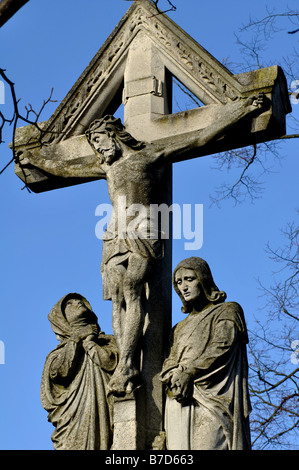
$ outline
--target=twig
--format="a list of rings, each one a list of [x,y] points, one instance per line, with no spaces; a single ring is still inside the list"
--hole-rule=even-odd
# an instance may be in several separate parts
[[[12,148],[13,156],[12,160],[5,165],[5,167],[0,170],[0,175],[5,171],[12,162],[19,163],[19,159],[16,150],[15,139],[18,122],[20,120],[30,125],[34,125],[41,135],[39,140],[42,145],[42,138],[45,132],[39,127],[38,121],[42,112],[47,104],[51,102],[55,102],[57,101],[52,99],[53,92],[53,88],[52,88],[48,99],[43,101],[43,103],[39,112],[35,111],[29,103],[29,108],[25,106],[26,112],[26,116],[22,115],[19,110],[19,101],[16,96],[15,88],[15,84],[9,79],[5,72],[5,69],[0,69],[0,75],[3,79],[8,85],[10,89],[10,94],[12,99],[13,107],[13,115],[11,119],[5,117],[1,111],[0,116],[1,121],[0,128],[0,144],[4,142],[2,139],[2,135],[3,129],[6,123],[13,126],[12,135]],[[34,114],[36,118],[33,122],[30,118],[30,113]],[[22,168],[24,179],[26,179],[23,168]],[[26,184],[24,185],[30,193],[30,191]]]
[[[155,6],[157,11],[158,12],[150,17],[158,16],[158,15],[166,13],[170,11],[176,11],[176,6],[169,0],[167,0],[167,1],[170,6],[170,8],[165,10],[161,11],[158,7],[159,0],[151,0],[151,1]]]

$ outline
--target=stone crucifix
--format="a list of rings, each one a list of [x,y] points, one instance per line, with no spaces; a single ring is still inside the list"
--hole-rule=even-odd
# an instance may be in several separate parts
[[[38,192],[105,178],[114,213],[103,238],[102,270],[104,299],[112,299],[112,324],[121,358],[109,385],[111,393],[118,397],[127,396],[140,387],[146,390],[142,400],[140,427],[135,426],[131,443],[124,442],[120,418],[115,408],[114,427],[115,438],[113,449],[150,448],[162,429],[163,392],[159,377],[164,356],[165,340],[171,324],[171,238],[164,240],[156,220],[152,219],[151,206],[165,203],[170,207],[172,203],[172,163],[270,139],[285,133],[284,119],[289,107],[283,73],[277,67],[266,69],[263,74],[252,72],[238,76],[238,80],[164,15],[153,15],[155,9],[149,0],[140,0],[132,5],[123,19],[73,88],[51,120],[42,126],[46,131],[43,146],[38,140],[35,129],[21,128],[17,135],[16,147],[20,161],[16,166],[16,173],[33,190]],[[171,114],[171,74],[179,77],[207,105],[184,113]],[[125,127],[108,112],[121,90],[123,99]],[[135,215],[134,209],[141,214],[132,234],[130,227]]]
[[[163,248],[157,220],[151,220],[151,206],[161,202],[159,196],[163,174],[169,164],[186,158],[222,136],[236,124],[247,117],[256,115],[267,109],[267,102],[264,94],[252,97],[223,106],[217,120],[205,129],[188,137],[184,135],[175,141],[168,139],[162,144],[139,142],[125,131],[120,121],[108,116],[93,122],[86,133],[89,142],[95,151],[95,157],[92,165],[88,162],[58,162],[28,153],[21,161],[23,168],[35,167],[55,176],[63,178],[104,178],[107,182],[109,195],[113,206],[113,215],[104,237],[102,263],[104,297],[112,300],[112,321],[114,333],[120,353],[120,361],[109,385],[111,392],[117,395],[132,392],[138,382],[139,370],[135,363],[135,351],[144,326],[144,308],[142,304],[142,296],[145,283],[150,279],[158,261],[163,258]],[[135,229],[132,233],[128,228],[136,215],[131,209],[141,212]],[[125,201],[124,212],[118,207]]]

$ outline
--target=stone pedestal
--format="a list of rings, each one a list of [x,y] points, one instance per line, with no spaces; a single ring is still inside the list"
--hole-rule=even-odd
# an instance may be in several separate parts
[[[145,387],[142,387],[136,391],[123,397],[114,397],[114,416],[113,441],[112,450],[161,450],[165,449],[165,432],[159,426],[160,422],[156,423],[156,427],[152,427],[153,423],[148,409],[149,401],[146,397],[145,391]]]
[[[114,418],[113,441],[113,450],[141,450],[145,449],[146,433],[145,425],[146,417],[145,410],[144,389],[140,388],[134,393],[128,394],[123,397],[118,398],[114,397]]]

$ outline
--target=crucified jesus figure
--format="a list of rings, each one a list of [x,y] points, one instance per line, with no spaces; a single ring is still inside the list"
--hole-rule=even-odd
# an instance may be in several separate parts
[[[86,132],[86,136],[95,153],[94,160],[87,162],[82,158],[71,161],[63,161],[34,157],[29,151],[20,163],[28,169],[34,167],[53,175],[65,178],[106,178],[109,194],[113,207],[113,214],[103,237],[102,269],[104,298],[112,300],[112,325],[120,355],[119,363],[109,384],[110,392],[116,395],[128,393],[135,389],[139,382],[139,370],[135,363],[135,352],[144,324],[144,287],[152,274],[154,268],[163,257],[163,246],[159,231],[151,219],[150,206],[158,203],[162,177],[165,169],[171,163],[196,156],[196,150],[201,149],[223,136],[236,124],[246,117],[251,117],[264,111],[267,105],[265,97],[262,93],[254,97],[241,99],[223,106],[217,119],[204,129],[159,143],[148,143],[136,141],[125,129],[119,119],[109,116],[94,121]],[[143,208],[137,224],[135,219],[134,231],[130,232],[130,224],[135,216],[131,209],[137,206]]]

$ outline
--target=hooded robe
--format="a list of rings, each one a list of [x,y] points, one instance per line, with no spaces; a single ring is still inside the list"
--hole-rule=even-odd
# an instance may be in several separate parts
[[[60,344],[47,356],[43,372],[41,386],[41,399],[42,405],[48,412],[48,420],[56,427],[51,437],[55,450],[108,450],[111,445],[112,406],[107,398],[107,386],[118,360],[118,352],[113,336],[105,335],[100,329],[97,323],[97,319],[86,299],[79,296],[90,311],[90,323],[97,327],[97,334],[92,341],[82,341],[68,322],[63,312],[63,304],[74,295],[70,294],[61,299],[54,307],[48,317],[54,332],[60,340]]]

